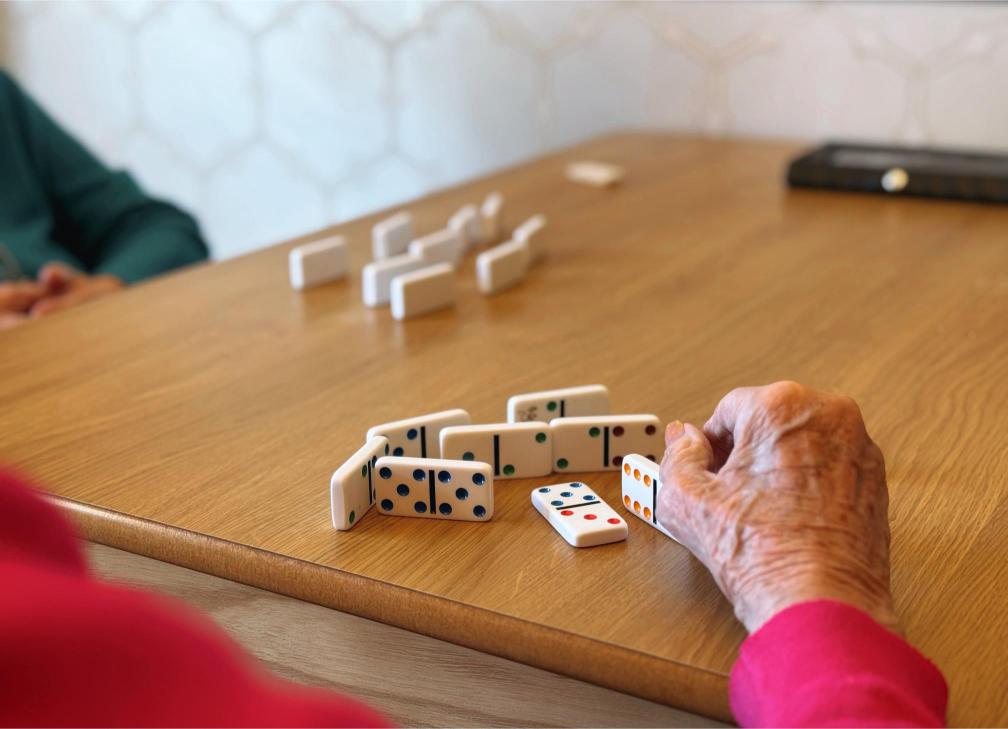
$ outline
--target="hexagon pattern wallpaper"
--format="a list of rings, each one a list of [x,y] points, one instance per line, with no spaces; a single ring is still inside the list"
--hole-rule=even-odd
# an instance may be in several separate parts
[[[217,258],[225,258],[403,201],[605,132],[637,128],[659,128],[707,134],[818,140],[835,137],[1008,149],[1008,7],[995,4],[949,4],[542,2],[166,2],[109,0],[105,2],[12,2],[0,7],[5,65],[58,118],[110,164],[128,167],[150,191],[180,203],[198,216]]]

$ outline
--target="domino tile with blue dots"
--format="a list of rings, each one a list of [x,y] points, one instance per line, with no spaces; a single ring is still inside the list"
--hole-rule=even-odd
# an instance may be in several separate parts
[[[474,461],[396,457],[378,458],[376,465],[375,495],[379,514],[479,522],[490,521],[494,510],[492,467],[486,463]]]
[[[382,435],[388,439],[391,451],[389,455],[407,457],[432,458],[441,457],[439,436],[442,429],[449,426],[472,424],[472,420],[468,412],[462,409],[453,409],[373,426],[367,431],[366,440]]]
[[[628,527],[625,521],[589,487],[581,482],[569,482],[539,487],[531,491],[531,502],[536,509],[568,543],[575,547],[590,547],[622,541],[628,537]]]
[[[388,440],[381,435],[370,439],[342,465],[332,475],[330,485],[331,515],[333,526],[339,530],[348,530],[355,526],[371,508],[375,502],[374,471],[378,458],[389,455],[390,449]]]

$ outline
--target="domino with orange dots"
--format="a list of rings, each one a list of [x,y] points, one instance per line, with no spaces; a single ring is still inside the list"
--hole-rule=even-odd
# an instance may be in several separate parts
[[[570,482],[536,488],[531,493],[531,500],[534,507],[568,543],[575,547],[590,547],[622,541],[627,538],[628,530],[626,522],[587,485],[580,482]]]
[[[626,509],[670,538],[675,539],[658,521],[656,511],[658,496],[662,487],[660,479],[660,466],[653,461],[639,454],[628,454],[622,460],[622,500]]]

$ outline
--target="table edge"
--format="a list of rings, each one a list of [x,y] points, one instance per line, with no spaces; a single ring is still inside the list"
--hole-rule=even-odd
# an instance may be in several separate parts
[[[727,699],[728,675],[661,658],[484,609],[303,560],[55,495],[51,500],[69,515],[85,539],[334,609],[660,703],[727,722],[733,722]],[[462,640],[443,626],[460,624],[474,626]],[[605,668],[617,658],[625,667],[615,674]]]

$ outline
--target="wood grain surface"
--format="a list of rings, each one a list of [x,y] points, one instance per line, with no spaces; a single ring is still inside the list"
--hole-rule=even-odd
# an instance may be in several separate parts
[[[0,336],[0,456],[48,484],[96,541],[238,580],[713,717],[727,719],[726,678],[744,632],[702,566],[674,542],[634,519],[626,543],[582,550],[569,548],[528,504],[533,481],[501,481],[493,523],[475,524],[368,516],[350,533],[332,531],[328,519],[328,476],[361,443],[368,425],[439,409],[465,407],[477,422],[503,420],[506,397],[515,392],[597,382],[610,386],[614,409],[701,422],[730,388],[788,378],[854,396],[886,456],[890,478],[895,600],[910,639],[945,671],[951,685],[951,721],[978,725],[1008,722],[1008,615],[1000,607],[1008,590],[1008,448],[1008,208],[783,188],[783,166],[797,146],[630,134],[599,140],[410,204],[420,233],[435,230],[455,209],[496,189],[507,196],[506,225],[511,228],[533,213],[547,214],[549,257],[520,287],[489,299],[476,293],[471,256],[460,267],[458,308],[404,323],[361,305],[358,277],[300,294],[287,285],[286,245],[165,278]],[[602,191],[565,182],[564,164],[586,158],[618,163],[628,170],[622,186]],[[372,217],[332,229],[350,237],[357,268],[365,262]],[[612,504],[618,504],[618,476],[588,473],[583,479]]]
[[[206,613],[272,671],[295,682],[342,692],[368,702],[402,727],[504,727],[527,726],[556,727],[702,727],[726,725],[693,714],[386,625],[102,545],[91,544],[89,556],[95,568],[104,578],[172,596]]]

